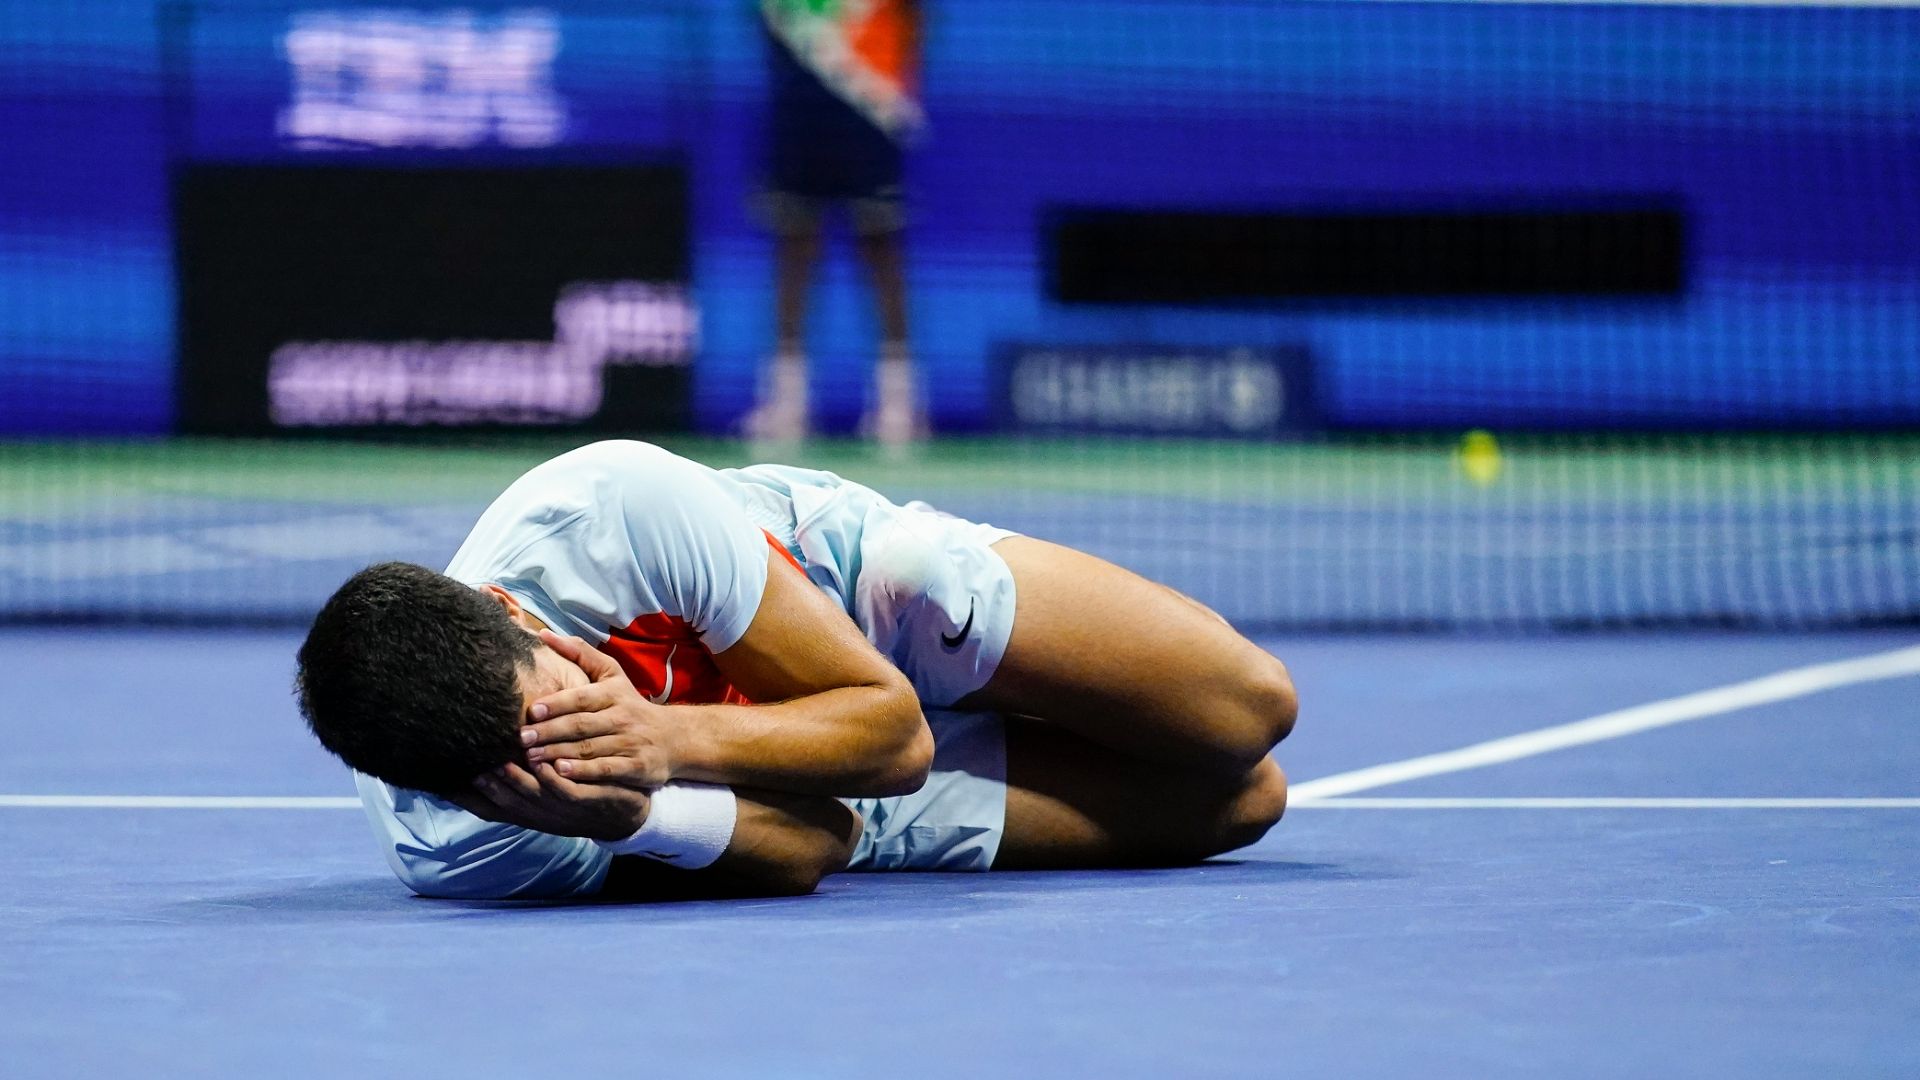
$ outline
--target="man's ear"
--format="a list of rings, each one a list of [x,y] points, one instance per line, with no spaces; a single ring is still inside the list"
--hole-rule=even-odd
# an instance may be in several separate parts
[[[478,591],[500,604],[505,610],[512,621],[526,629],[533,629],[529,624],[529,617],[515,598],[500,586],[493,584],[484,584],[477,587]]]

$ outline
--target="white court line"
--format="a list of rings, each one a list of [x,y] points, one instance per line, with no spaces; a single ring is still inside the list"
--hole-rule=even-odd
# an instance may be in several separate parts
[[[1435,798],[1415,797],[1351,797],[1311,800],[1303,808],[1322,809],[1409,810],[1454,809],[1684,809],[1920,809],[1920,798],[1843,797],[1839,798],[1815,797],[1758,798],[1740,797],[1497,797]],[[1296,806],[1290,799],[1289,810]]]
[[[1920,645],[1863,657],[1808,666],[1448,751],[1341,773],[1291,786],[1288,803],[1296,808],[1311,805],[1357,808],[1448,808],[1467,805],[1554,808],[1621,806],[1692,808],[1747,806],[1754,808],[1904,806],[1917,800],[1734,800],[1700,799],[1659,800],[1529,799],[1518,800],[1388,799],[1363,800],[1334,798],[1405,781],[1501,763],[1845,686],[1920,674]],[[63,795],[0,795],[0,808],[245,809],[353,809],[361,805],[354,797]]]
[[[1417,779],[1491,765],[1789,699],[1839,687],[1920,674],[1920,645],[1862,657],[1796,668],[1755,679],[1667,699],[1447,751],[1331,775],[1291,786],[1288,801],[1296,805]]]
[[[0,808],[161,809],[317,809],[332,810],[361,808],[360,799],[353,797],[274,796],[177,796],[155,795],[19,795],[0,795]]]
[[[1493,797],[1483,798],[1373,797],[1290,799],[1289,808],[1375,809],[1382,810],[1470,809],[1920,809],[1920,798],[1844,797],[1837,798],[1649,797]],[[109,809],[274,809],[335,810],[360,809],[361,803],[356,797],[260,796],[14,795],[0,795],[0,808]]]

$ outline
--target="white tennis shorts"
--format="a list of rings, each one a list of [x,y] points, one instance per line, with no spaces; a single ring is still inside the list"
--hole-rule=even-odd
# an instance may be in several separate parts
[[[991,546],[1012,532],[946,515],[922,503],[895,504],[873,490],[828,473],[782,466],[758,466],[725,472],[748,492],[749,513],[788,548],[815,584],[840,601],[872,643],[898,666],[918,691],[937,744],[932,774],[922,790],[901,798],[847,800],[866,822],[851,869],[985,870],[991,866],[1005,824],[1005,725],[999,716],[946,708],[987,683],[999,665],[1011,635],[1017,598],[1011,571]]]

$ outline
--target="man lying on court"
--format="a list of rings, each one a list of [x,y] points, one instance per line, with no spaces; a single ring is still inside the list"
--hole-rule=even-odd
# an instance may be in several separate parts
[[[1287,781],[1267,752],[1291,729],[1296,701],[1285,667],[1194,600],[1082,553],[886,498],[833,474],[775,465],[715,471],[643,442],[590,444],[538,466],[511,485],[482,516],[444,573],[388,562],[354,575],[324,606],[299,654],[300,707],[320,741],[354,768],[363,802],[398,876],[421,895],[469,898],[726,896],[805,892],[840,869],[966,870],[1147,865],[1193,861],[1254,842],[1283,814]]]

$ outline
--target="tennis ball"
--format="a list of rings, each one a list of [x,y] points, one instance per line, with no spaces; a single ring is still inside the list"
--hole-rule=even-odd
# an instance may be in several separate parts
[[[1456,453],[1457,465],[1470,483],[1483,487],[1490,486],[1499,479],[1503,468],[1503,460],[1499,445],[1494,435],[1486,430],[1474,430],[1466,433]]]

